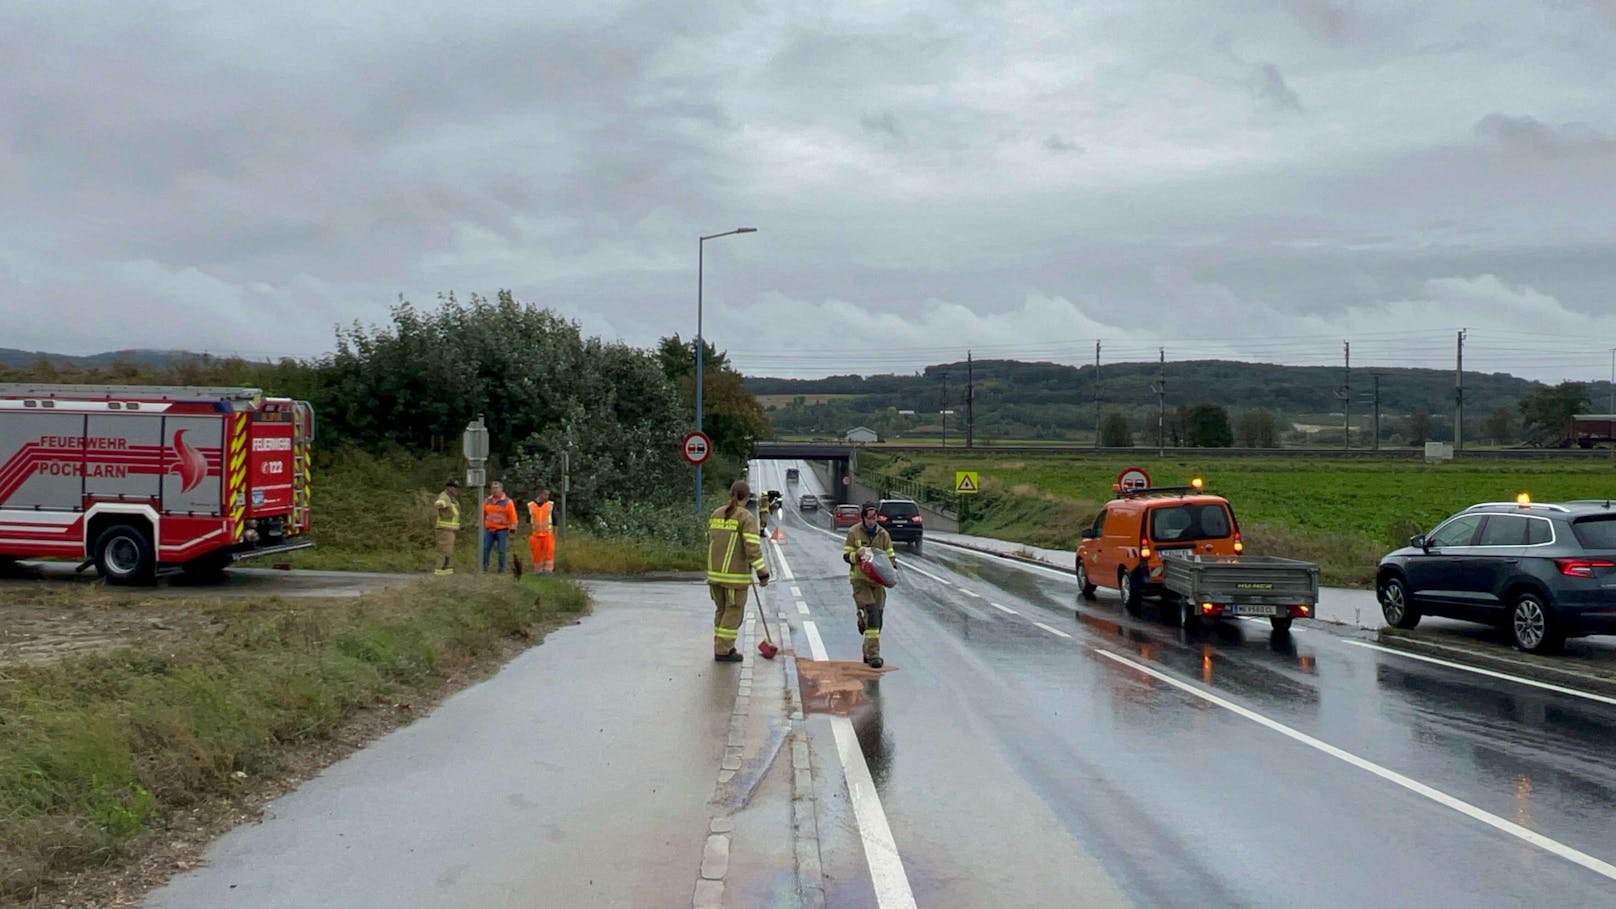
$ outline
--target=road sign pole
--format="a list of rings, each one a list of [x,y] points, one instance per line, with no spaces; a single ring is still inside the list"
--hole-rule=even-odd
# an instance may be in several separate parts
[[[481,514],[486,478],[485,466],[489,451],[489,431],[484,423],[483,416],[480,415],[468,425],[463,435],[463,452],[468,464],[468,486],[474,479],[477,490],[476,505],[474,512],[478,531],[478,556],[479,572],[485,570],[481,556],[484,543],[483,537],[484,531]]]

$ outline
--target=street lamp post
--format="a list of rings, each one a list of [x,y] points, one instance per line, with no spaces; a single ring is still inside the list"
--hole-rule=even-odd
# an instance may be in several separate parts
[[[1616,426],[1616,419],[1610,415],[1616,415],[1616,348],[1611,348],[1612,360],[1610,394],[1610,403],[1607,416],[1606,436],[1610,437],[1609,442],[1611,451],[1610,458],[1616,462],[1616,431],[1613,431],[1613,426]]]
[[[720,233],[700,237],[698,244],[698,329],[695,345],[696,367],[695,390],[695,428],[699,433],[703,427],[704,346],[703,335],[703,299],[704,245],[707,240],[733,235],[755,232],[755,228],[744,227]],[[703,465],[697,464],[695,470],[695,517],[699,523],[703,513],[702,499]]]

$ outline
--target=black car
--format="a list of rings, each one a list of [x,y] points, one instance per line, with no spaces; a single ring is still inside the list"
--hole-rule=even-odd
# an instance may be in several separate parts
[[[883,499],[878,502],[878,522],[886,528],[894,543],[903,542],[907,543],[910,549],[917,552],[921,551],[923,540],[923,520],[917,504],[913,500],[901,499]]]
[[[1424,615],[1441,616],[1503,627],[1520,650],[1537,653],[1557,651],[1566,637],[1616,633],[1616,509],[1609,500],[1583,500],[1560,503],[1532,503],[1523,502],[1476,504],[1442,522],[1432,532],[1411,538],[1410,545],[1382,557],[1377,571],[1377,591],[1386,621],[1397,628],[1413,628]]]

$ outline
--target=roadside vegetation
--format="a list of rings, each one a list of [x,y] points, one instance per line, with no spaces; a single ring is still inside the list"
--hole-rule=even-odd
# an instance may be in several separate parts
[[[293,553],[282,560],[296,568],[427,573],[434,565],[434,500],[448,477],[463,478],[464,461],[449,455],[412,456],[400,452],[377,456],[354,447],[318,456],[312,496],[314,548]],[[682,498],[679,504],[626,504],[613,499],[597,505],[591,514],[571,517],[557,548],[557,571],[568,575],[635,574],[658,570],[697,570],[704,565],[699,542],[701,530]],[[478,508],[475,488],[462,488],[460,498],[462,530],[456,536],[456,564],[462,572],[476,569],[479,557]],[[528,564],[525,499],[535,491],[512,481],[510,493],[521,498],[518,509],[523,518],[522,535],[511,542],[511,551]]]
[[[464,575],[423,581],[350,600],[235,600],[159,601],[166,611],[187,605],[206,616],[205,631],[156,643],[41,665],[0,667],[0,723],[6,746],[0,750],[0,903],[19,901],[78,871],[111,863],[135,849],[174,811],[236,794],[254,782],[280,773],[291,748],[331,738],[360,709],[422,702],[453,676],[499,663],[506,645],[524,646],[558,624],[573,621],[588,605],[583,588],[561,578],[528,576],[522,580]]]
[[[1007,457],[965,452],[931,455],[883,454],[868,449],[860,454],[860,476],[865,482],[903,488],[906,495],[923,486],[951,509],[956,500],[952,493],[955,470],[977,469],[983,493],[971,499],[962,531],[1053,548],[1075,549],[1081,531],[1112,495],[1111,485],[1120,471],[1129,466],[1144,467],[1158,486],[1186,485],[1195,476],[1203,477],[1207,490],[1231,499],[1250,551],[1319,562],[1328,585],[1370,586],[1377,558],[1456,511],[1480,501],[1512,501],[1522,491],[1539,501],[1616,496],[1616,475],[1608,462],[1581,460],[1513,461],[1478,458],[1435,464],[1407,460],[1235,458],[1086,457],[1026,455]]]

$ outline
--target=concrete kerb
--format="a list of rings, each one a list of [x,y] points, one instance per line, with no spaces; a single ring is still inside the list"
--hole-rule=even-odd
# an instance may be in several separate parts
[[[1070,572],[1074,570],[1073,566],[1062,566],[1043,559],[993,549],[929,536],[926,541],[928,545],[941,545],[993,556],[1011,561],[1019,562],[1057,570],[1062,570]]]
[[[805,724],[799,680],[795,660],[788,658],[784,667],[792,726],[791,743],[792,750],[794,851],[796,859],[799,899],[804,909],[823,909],[825,902],[823,871],[818,833],[815,794],[808,732]],[[792,646],[790,625],[781,614],[779,624],[782,648],[789,652]]]
[[[767,686],[775,678],[757,675],[760,664],[754,650],[760,637],[756,616],[747,615],[737,645],[746,658],[737,677],[737,692],[713,799],[715,813],[709,818],[708,833],[692,896],[692,909],[719,909],[723,903],[736,823],[724,795],[746,762],[747,732],[753,717],[752,687],[761,682]],[[783,614],[777,617],[778,643],[784,653],[778,663],[783,712],[788,715],[786,737],[779,744],[790,744],[792,784],[792,834],[800,903],[806,909],[822,909],[825,905],[823,871],[820,856],[811,758],[795,661],[790,655],[792,640],[790,626]],[[758,695],[766,697],[771,693],[764,689]]]

